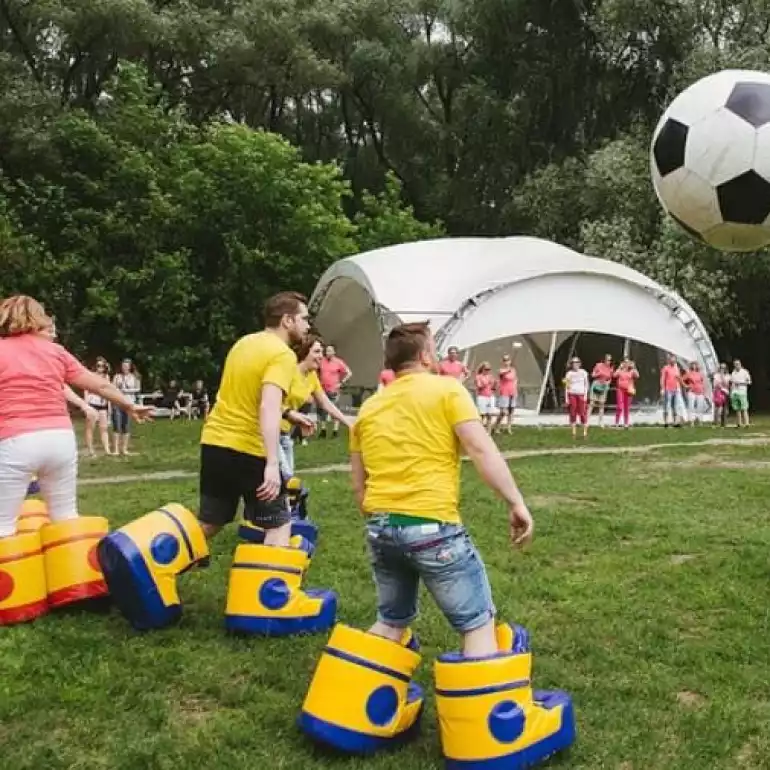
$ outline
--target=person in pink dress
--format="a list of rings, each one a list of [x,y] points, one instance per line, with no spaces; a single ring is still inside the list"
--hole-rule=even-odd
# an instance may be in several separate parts
[[[148,417],[151,407],[136,406],[108,381],[90,371],[65,349],[54,341],[55,333],[53,320],[35,299],[24,296],[14,296],[0,302],[0,539],[16,534],[17,519],[30,482],[36,477],[51,520],[55,522],[77,518],[77,442],[67,406],[69,386],[100,395],[129,412],[139,421]]]
[[[687,402],[687,408],[690,419],[693,425],[701,424],[701,416],[706,412],[705,378],[698,363],[694,361],[690,363],[688,370],[682,375],[682,383],[685,389]]]
[[[636,382],[640,376],[634,362],[626,357],[614,373],[614,378],[616,382],[616,402],[615,425],[618,428],[622,423],[626,429],[630,427],[630,409],[633,398],[636,392]]]
[[[381,371],[379,377],[378,392],[386,387],[395,380],[396,376],[394,371],[390,368],[386,368]]]
[[[507,428],[507,433],[511,435],[513,417],[516,406],[518,391],[518,377],[510,355],[504,354],[501,360],[501,365],[498,371],[498,394],[497,403],[498,415],[495,427],[495,432],[499,432],[504,422]]]
[[[442,376],[448,376],[453,377],[463,383],[467,378],[469,374],[469,370],[459,358],[459,352],[457,348],[453,346],[448,349],[447,357],[441,360],[438,366],[438,374]]]
[[[613,377],[613,360],[611,355],[607,353],[602,361],[598,362],[594,367],[591,374],[591,380],[590,397],[588,411],[587,415],[589,420],[595,408],[598,410],[598,424],[602,429],[607,400]]]
[[[679,429],[682,424],[684,405],[681,393],[682,379],[680,370],[675,355],[669,354],[667,358],[667,364],[662,368],[660,376],[660,391],[663,399],[664,419],[664,427],[668,428],[672,422]]]
[[[489,431],[491,431],[495,400],[494,393],[496,384],[494,375],[492,374],[491,365],[487,362],[482,362],[478,368],[475,377],[476,404],[481,417],[482,425]]]
[[[341,389],[351,377],[352,372],[343,359],[337,356],[333,345],[327,345],[320,365],[319,376],[322,388],[330,402],[336,405],[339,400]],[[338,438],[339,430],[339,422],[324,410],[319,410],[319,434],[329,438],[329,425],[332,424],[334,438]]]

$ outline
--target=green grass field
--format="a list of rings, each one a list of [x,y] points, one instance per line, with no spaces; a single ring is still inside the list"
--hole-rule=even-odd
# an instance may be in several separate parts
[[[465,467],[463,515],[486,561],[501,616],[529,627],[535,657],[534,680],[537,689],[564,688],[575,697],[579,736],[574,749],[548,766],[586,770],[692,770],[770,767],[770,708],[768,584],[770,457],[768,445],[719,445],[673,446],[640,454],[546,455],[513,460],[514,471],[536,519],[536,539],[525,553],[509,549],[504,509]],[[259,768],[409,770],[442,769],[431,686],[432,661],[438,653],[457,648],[457,639],[428,600],[416,625],[424,647],[418,679],[429,691],[422,735],[415,743],[395,753],[365,760],[332,758],[309,747],[294,723],[325,636],[275,640],[229,638],[222,628],[228,571],[236,541],[232,528],[213,542],[211,568],[185,574],[179,581],[185,612],[180,626],[138,636],[118,614],[51,614],[34,623],[0,630],[0,756],[8,769],[104,768],[174,770],[223,767],[232,770]],[[199,424],[155,424],[137,428],[136,458],[83,460],[82,513],[107,515],[115,527],[172,500],[196,508],[197,479],[104,483],[109,476],[165,471],[196,471]],[[340,620],[364,628],[373,620],[374,598],[359,521],[345,472],[308,475],[313,516],[322,526],[320,546],[309,573],[307,586],[334,588],[340,595]],[[764,420],[747,431],[711,429],[596,431],[586,445],[607,447],[769,437],[770,422]],[[567,431],[523,429],[501,442],[508,451],[573,447]],[[344,442],[329,440],[298,449],[298,465],[305,468],[346,461]]]

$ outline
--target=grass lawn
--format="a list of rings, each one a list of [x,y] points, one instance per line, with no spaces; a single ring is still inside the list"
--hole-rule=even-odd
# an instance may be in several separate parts
[[[465,467],[462,512],[487,563],[500,615],[529,627],[532,637],[535,687],[567,689],[575,699],[579,736],[575,748],[549,766],[587,770],[692,770],[770,767],[770,705],[768,585],[770,454],[768,446],[673,446],[643,454],[553,455],[516,459],[513,469],[536,518],[536,540],[524,554],[510,551],[503,508]],[[222,617],[229,567],[236,541],[232,528],[213,542],[211,568],[185,574],[179,582],[185,608],[179,627],[138,636],[119,615],[51,614],[30,625],[0,629],[0,755],[9,770],[72,768],[158,770],[286,768],[313,769],[431,770],[441,768],[430,668],[437,653],[457,648],[457,639],[428,600],[415,627],[423,641],[423,662],[417,678],[429,691],[423,733],[415,743],[396,753],[363,760],[330,758],[311,749],[293,725],[325,636],[281,640],[233,639],[224,634]],[[308,576],[308,587],[333,587],[340,595],[340,620],[363,628],[373,620],[374,596],[358,518],[344,472],[309,476],[312,515],[322,526],[320,546]],[[83,461],[84,477],[197,468],[197,424],[160,424],[138,427],[135,458]],[[171,500],[196,508],[197,483],[192,479],[81,486],[82,512],[107,515],[116,527]],[[587,444],[614,446],[770,435],[767,420],[749,431],[711,429],[596,431]],[[523,429],[500,443],[510,450],[573,446],[565,430]],[[306,467],[345,461],[344,442],[329,440],[298,449],[299,464]]]

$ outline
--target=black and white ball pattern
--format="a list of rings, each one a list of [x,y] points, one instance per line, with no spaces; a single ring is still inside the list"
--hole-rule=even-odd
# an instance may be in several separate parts
[[[758,249],[770,243],[770,75],[760,72],[737,70],[725,70],[702,79],[683,91],[670,105],[661,118],[654,132],[651,150],[651,170],[655,191],[665,210],[688,232],[716,248],[726,251],[749,251]]]

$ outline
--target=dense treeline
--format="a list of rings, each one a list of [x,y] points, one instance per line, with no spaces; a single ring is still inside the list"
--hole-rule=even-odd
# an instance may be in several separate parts
[[[668,98],[700,75],[729,66],[768,69],[770,4],[757,0],[199,0],[0,0],[0,290],[32,290],[54,306],[67,341],[81,352],[134,353],[144,369],[158,375],[212,373],[233,335],[251,326],[262,297],[288,284],[309,290],[328,263],[355,250],[435,234],[538,234],[636,266],[683,293],[702,314],[724,356],[742,355],[760,384],[769,371],[765,340],[770,330],[770,260],[766,254],[722,256],[682,235],[663,218],[649,181],[648,148],[651,131]]]

